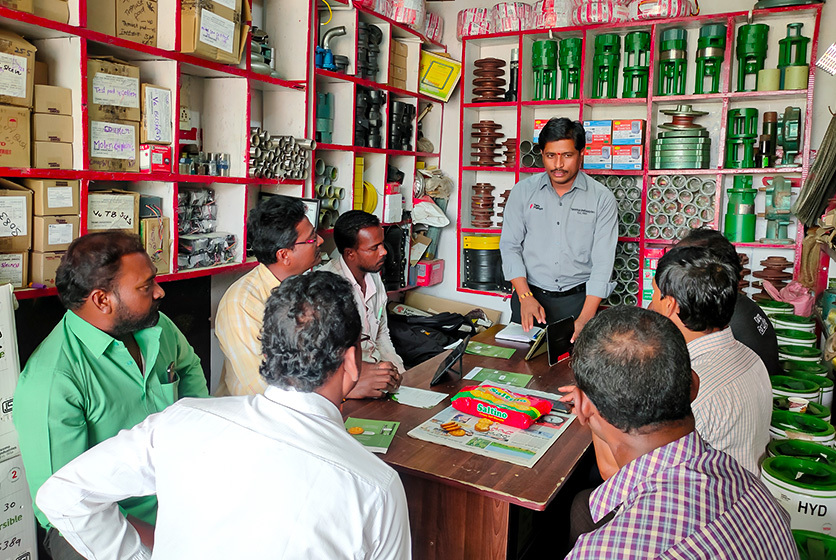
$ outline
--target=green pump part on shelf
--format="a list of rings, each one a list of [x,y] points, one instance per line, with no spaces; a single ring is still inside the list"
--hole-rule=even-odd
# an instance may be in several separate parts
[[[779,41],[779,47],[778,68],[783,69],[790,66],[803,66],[807,65],[807,48],[811,39],[800,34],[803,27],[803,23],[797,22],[787,24],[787,36]]]
[[[758,191],[752,187],[752,176],[736,175],[734,179],[734,187],[728,190],[728,201],[723,232],[726,238],[733,242],[754,242],[755,238],[756,217],[755,212],[755,197]]]
[[[765,24],[748,24],[742,26],[738,29],[736,50],[738,65],[738,77],[737,88],[738,92],[757,90],[757,73],[764,68],[766,57],[769,26]],[[747,76],[754,76],[754,85],[750,89],[746,89]]]
[[[786,107],[783,114],[779,115],[777,144],[783,147],[784,155],[781,163],[775,167],[795,167],[794,160],[801,148],[801,111],[799,107]]]
[[[558,66],[560,70],[561,80],[560,99],[579,99],[580,95],[580,72],[582,60],[582,38],[568,38],[560,40],[559,45]]]
[[[701,27],[698,41],[696,59],[696,69],[695,94],[714,93],[720,93],[720,76],[725,53],[726,35],[726,26],[722,24],[710,24]],[[710,82],[707,92],[705,88],[706,79]]]
[[[648,90],[650,39],[650,33],[641,31],[637,31],[626,34],[624,41],[623,98],[643,98],[647,96]]]
[[[659,55],[659,78],[657,90],[659,95],[663,96],[670,95],[684,95],[687,70],[687,31],[682,28],[671,28],[663,32],[661,36]]]
[[[621,37],[616,34],[605,34],[595,37],[595,52],[593,58],[593,98],[617,98],[618,71],[620,63]]]
[[[758,109],[752,108],[744,108],[742,109],[732,109],[728,111],[727,145],[726,150],[725,167],[730,169],[751,168],[755,167],[755,146],[757,142]]]
[[[538,101],[545,100],[556,100],[557,70],[557,42],[553,40],[541,40],[533,42],[532,49],[532,67],[534,79],[534,90],[533,99]]]
[[[798,549],[800,560],[827,560],[832,558],[836,558],[836,537],[813,531],[805,530],[793,529],[792,533]]]

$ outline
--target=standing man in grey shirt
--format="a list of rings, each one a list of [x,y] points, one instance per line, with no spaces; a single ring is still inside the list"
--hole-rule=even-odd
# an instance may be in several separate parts
[[[601,301],[611,293],[615,283],[610,282],[613,267],[617,237],[617,210],[615,198],[607,188],[581,171],[586,134],[581,123],[564,118],[552,118],[541,131],[538,142],[542,152],[545,172],[524,179],[515,185],[504,210],[504,222],[500,243],[504,274],[514,287],[511,303],[512,321],[520,323],[527,332],[535,323],[549,324],[569,316],[575,316],[575,337],[595,314]]]

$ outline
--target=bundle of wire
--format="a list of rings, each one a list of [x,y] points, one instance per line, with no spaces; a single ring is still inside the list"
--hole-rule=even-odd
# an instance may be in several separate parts
[[[797,199],[791,210],[798,217],[799,221],[808,226],[813,226],[824,212],[829,201],[836,193],[836,115],[832,117],[806,181],[801,188]]]

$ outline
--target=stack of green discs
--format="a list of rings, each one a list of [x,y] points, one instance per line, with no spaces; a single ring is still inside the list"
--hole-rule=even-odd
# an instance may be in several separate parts
[[[782,328],[776,328],[775,330],[778,343],[780,345],[805,346],[812,347],[816,346],[817,339],[816,334],[806,331]]]
[[[769,299],[758,301],[757,303],[768,317],[772,317],[778,314],[792,314],[794,307],[788,303]]]
[[[672,109],[664,109],[659,112],[674,118],[671,122],[659,125],[660,130],[656,139],[652,140],[651,165],[652,169],[708,169],[710,161],[711,140],[708,130],[702,126],[694,123],[695,118],[709,114],[707,112],[693,110],[691,105],[680,105]]]
[[[805,414],[827,421],[829,421],[831,416],[830,409],[819,403],[813,402],[809,402],[806,409]],[[789,411],[790,408],[789,397],[773,397],[773,410]]]
[[[788,313],[770,315],[770,318],[775,328],[789,329],[806,331],[807,332],[815,332],[815,321],[807,317],[803,317]]]
[[[801,362],[807,362],[818,363],[821,361],[822,353],[818,348],[803,346],[779,345],[778,350],[779,356],[779,360],[791,360]]]

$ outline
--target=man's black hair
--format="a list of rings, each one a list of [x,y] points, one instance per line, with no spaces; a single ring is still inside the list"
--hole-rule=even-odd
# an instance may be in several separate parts
[[[706,247],[715,254],[718,259],[729,264],[736,269],[738,276],[741,276],[743,268],[740,262],[740,258],[733,244],[720,232],[706,227],[692,229],[678,242],[676,246],[681,247]]]
[[[345,249],[350,248],[356,249],[357,245],[357,239],[359,231],[366,228],[380,226],[380,221],[377,216],[361,210],[351,210],[340,215],[335,223],[333,235],[335,244],[340,254],[344,253]]]
[[[660,314],[635,306],[616,306],[603,311],[590,320],[578,336],[572,358],[572,366],[578,387],[586,394],[606,421],[623,432],[631,432],[681,420],[691,415],[691,370],[689,354],[684,337],[674,323]]]
[[[542,151],[547,143],[566,139],[572,140],[577,151],[582,152],[586,144],[585,131],[580,121],[573,121],[564,117],[552,117],[539,133],[538,144]]]
[[[357,310],[351,286],[343,277],[327,271],[317,271],[312,273],[292,277],[283,281],[281,285],[273,290],[267,301],[261,335],[263,359],[259,369],[261,375],[269,384],[311,393],[326,382],[339,368],[348,349],[358,344],[362,329],[361,319]]]
[[[739,279],[739,269],[719,258],[709,248],[692,246],[676,246],[663,256],[658,262],[655,280],[661,295],[673,297],[680,309],[678,315],[683,324],[692,331],[701,332],[711,329],[721,329],[727,327],[735,309]]]
[[[122,257],[134,253],[144,253],[145,249],[138,236],[121,231],[108,231],[97,233],[91,233],[76,239],[69,246],[56,272],[56,285],[59,297],[65,307],[71,310],[79,309],[94,288],[113,292],[114,284],[120,272]]]
[[[250,211],[247,222],[247,237],[248,243],[259,263],[266,265],[277,263],[276,252],[281,249],[288,249],[293,248],[298,236],[296,228],[306,216],[305,204],[298,198],[283,196],[271,196],[263,199]]]

